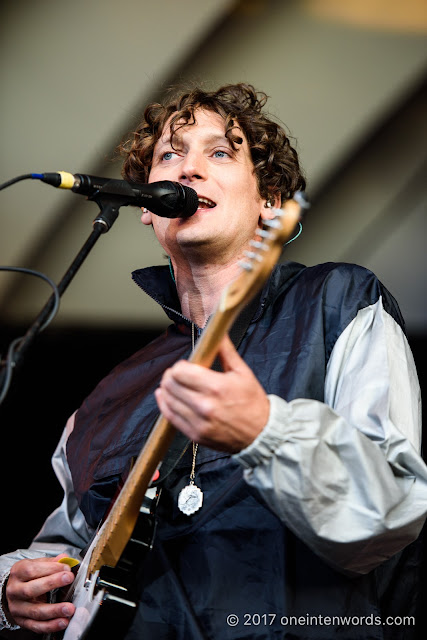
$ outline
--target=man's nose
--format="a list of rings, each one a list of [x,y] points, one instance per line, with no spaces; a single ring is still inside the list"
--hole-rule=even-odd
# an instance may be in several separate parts
[[[181,170],[180,181],[188,180],[188,182],[192,182],[196,180],[205,180],[207,177],[207,164],[206,159],[202,153],[195,151],[188,151],[181,166]]]

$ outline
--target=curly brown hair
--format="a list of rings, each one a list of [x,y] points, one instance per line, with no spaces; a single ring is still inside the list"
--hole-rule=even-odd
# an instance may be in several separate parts
[[[205,109],[218,114],[224,118],[225,126],[225,134],[233,148],[242,143],[242,139],[235,131],[239,127],[246,137],[249,147],[261,197],[267,199],[280,194],[283,200],[292,197],[296,191],[305,189],[305,179],[301,170],[296,150],[292,146],[284,129],[266,116],[262,111],[268,96],[263,92],[258,92],[251,84],[240,83],[226,85],[211,93],[198,87],[169,99],[165,104],[153,103],[146,108],[143,120],[129,139],[120,146],[120,153],[125,156],[122,174],[125,179],[137,182],[148,182],[154,147],[161,136],[166,123],[170,119],[171,142],[179,127],[194,124],[196,109]]]

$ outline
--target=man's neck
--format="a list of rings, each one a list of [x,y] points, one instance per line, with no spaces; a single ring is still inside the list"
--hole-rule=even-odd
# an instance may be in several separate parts
[[[220,297],[225,287],[238,276],[240,269],[237,262],[233,260],[232,264],[221,265],[213,264],[206,265],[175,264],[174,269],[178,295],[180,299],[182,313],[200,327],[203,328],[218,305]]]

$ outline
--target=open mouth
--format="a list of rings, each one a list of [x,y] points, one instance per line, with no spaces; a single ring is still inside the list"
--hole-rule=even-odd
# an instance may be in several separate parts
[[[216,205],[216,203],[209,199],[201,196],[198,196],[199,205],[198,208],[199,209],[214,208]]]

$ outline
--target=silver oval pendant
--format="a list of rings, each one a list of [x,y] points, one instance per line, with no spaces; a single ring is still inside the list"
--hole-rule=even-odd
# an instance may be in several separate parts
[[[189,484],[182,489],[179,494],[178,499],[178,507],[180,511],[187,515],[191,515],[200,509],[202,505],[203,501],[203,494],[199,487],[194,484]]]

